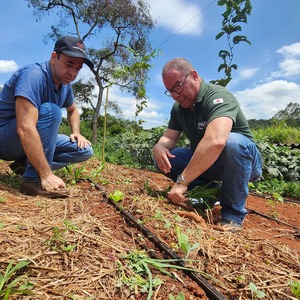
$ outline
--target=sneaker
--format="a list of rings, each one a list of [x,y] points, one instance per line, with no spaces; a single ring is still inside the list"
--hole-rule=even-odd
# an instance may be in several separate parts
[[[226,231],[237,231],[242,229],[242,225],[231,220],[223,219],[219,222],[220,227]]]

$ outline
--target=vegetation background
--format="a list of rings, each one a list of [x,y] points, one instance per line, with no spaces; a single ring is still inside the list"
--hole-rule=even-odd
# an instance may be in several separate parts
[[[283,197],[289,197],[300,198],[300,151],[299,147],[300,143],[300,105],[297,103],[290,103],[285,110],[278,112],[274,117],[269,120],[249,120],[249,124],[251,128],[264,159],[263,177],[261,181],[250,185],[250,188],[257,191],[270,194],[279,200]],[[139,125],[131,121],[109,115],[98,117],[98,140],[93,145],[95,151],[95,155],[99,160],[131,167],[154,170],[152,148],[166,129],[166,125],[149,130],[145,130]],[[84,109],[82,116],[82,133],[88,138],[92,138],[92,120],[91,116],[92,112],[90,109]],[[61,132],[69,134],[69,128],[65,119],[61,127]],[[188,146],[188,141],[183,135],[180,140],[180,146]]]

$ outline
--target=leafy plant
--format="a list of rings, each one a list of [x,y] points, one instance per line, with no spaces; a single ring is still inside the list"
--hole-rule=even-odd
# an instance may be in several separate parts
[[[5,197],[1,196],[0,197],[0,203],[5,203],[6,201]]]
[[[84,173],[86,172],[85,165],[84,164],[80,165],[69,165],[64,168],[61,169],[55,172],[58,172],[56,173],[64,177],[67,182],[72,185],[74,185],[79,181],[83,179],[85,179],[85,177]]]
[[[193,250],[198,248],[199,247],[199,243],[195,243],[194,245],[190,245],[189,241],[188,240],[188,236],[180,231],[179,227],[177,225],[176,227],[176,232],[179,246],[183,253],[185,257],[187,257],[189,253]]]
[[[0,299],[7,300],[8,300],[10,295],[13,294],[20,293],[18,294],[28,295],[33,293],[29,290],[31,290],[33,286],[33,284],[28,281],[24,281],[25,275],[20,276],[15,278],[14,277],[19,270],[23,268],[31,262],[29,261],[19,261],[14,267],[11,261],[10,263],[9,263],[5,271],[4,275],[0,274],[0,294],[3,298]]]
[[[67,229],[61,229],[57,227],[55,227],[51,230],[53,230],[53,234],[47,242],[46,242],[49,247],[54,250],[58,250],[64,252],[70,252],[74,250],[77,246],[76,244],[70,244],[65,236],[65,231],[66,233]]]
[[[225,35],[229,50],[223,50],[225,49],[219,51],[219,56],[224,62],[219,66],[218,71],[224,70],[225,76],[221,79],[212,81],[212,82],[220,85],[225,86],[229,83],[232,78],[231,73],[232,69],[237,69],[237,65],[232,63],[234,55],[233,54],[233,49],[238,43],[245,42],[251,44],[247,37],[243,35],[235,34],[242,30],[240,23],[247,23],[247,18],[250,14],[252,9],[251,2],[250,0],[219,0],[218,3],[219,6],[225,6],[226,8],[225,12],[222,14],[223,18],[222,25],[222,29],[215,38],[216,40],[220,39],[224,35]]]
[[[256,298],[261,299],[265,297],[267,295],[264,292],[259,290],[254,283],[250,282],[249,285],[249,289],[251,290],[252,296],[253,294]]]
[[[133,251],[122,257],[125,261],[126,266],[131,270],[127,273],[120,260],[119,263],[120,270],[122,273],[122,283],[128,285],[132,290],[139,286],[143,292],[148,292],[147,300],[150,300],[153,294],[153,288],[163,283],[159,277],[153,278],[151,267],[156,269],[166,275],[172,277],[173,275],[166,269],[173,268],[173,269],[190,270],[191,272],[191,269],[180,266],[173,264],[177,260],[164,260],[149,258],[145,251]]]
[[[292,292],[295,297],[299,300],[300,298],[300,281],[292,281],[290,285],[291,289]]]
[[[171,293],[169,296],[169,300],[185,300],[185,297],[183,292],[180,292],[176,297],[176,299]]]
[[[114,193],[109,195],[109,199],[113,200],[116,204],[117,203],[122,200],[124,199],[124,193],[119,190],[115,190]]]

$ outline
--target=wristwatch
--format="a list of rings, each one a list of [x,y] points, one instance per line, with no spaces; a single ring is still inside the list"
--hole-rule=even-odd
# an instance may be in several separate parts
[[[185,186],[189,186],[190,183],[187,181],[185,179],[181,173],[180,175],[178,175],[176,182],[177,183]]]

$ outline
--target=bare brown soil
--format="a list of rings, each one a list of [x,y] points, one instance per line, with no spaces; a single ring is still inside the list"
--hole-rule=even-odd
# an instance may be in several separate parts
[[[290,283],[300,281],[300,243],[299,236],[300,205],[296,203],[269,201],[272,199],[250,195],[247,200],[248,215],[242,231],[233,233],[224,231],[216,224],[221,216],[217,205],[205,219],[197,220],[195,211],[187,212],[171,204],[164,196],[166,190],[172,183],[162,175],[151,171],[139,170],[108,164],[99,173],[100,162],[92,159],[85,165],[86,171],[84,175],[92,180],[96,186],[87,180],[83,180],[71,185],[73,177],[67,174],[59,173],[68,183],[71,195],[67,200],[57,200],[23,195],[18,192],[21,178],[10,171],[8,162],[0,161],[0,271],[2,275],[8,263],[29,260],[30,264],[20,271],[16,276],[26,275],[26,280],[35,283],[31,295],[12,295],[10,299],[116,299],[147,299],[149,293],[138,286],[137,282],[149,283],[149,277],[145,274],[137,281],[138,277],[128,256],[139,253],[146,254],[150,257],[168,260],[170,258],[164,253],[119,212],[106,198],[118,190],[123,192],[125,197],[118,205],[157,237],[168,248],[185,260],[185,265],[194,271],[226,299],[255,299],[255,293],[251,292],[249,286],[251,282],[261,291],[265,293],[265,299],[297,299],[291,291]],[[171,294],[176,298],[181,291],[187,299],[210,299],[204,289],[181,270],[168,268],[169,276],[150,266],[153,278],[160,277],[161,283],[154,287],[151,299],[167,300]],[[176,230],[187,235],[190,246],[199,243],[194,250],[185,254],[179,246]]]

